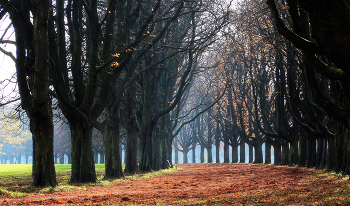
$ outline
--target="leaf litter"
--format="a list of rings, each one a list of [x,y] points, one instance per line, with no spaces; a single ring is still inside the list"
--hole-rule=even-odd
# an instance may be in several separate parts
[[[35,193],[19,198],[13,198],[0,194],[0,205],[118,205],[209,205],[213,204],[220,205],[350,205],[350,182],[347,176],[330,173],[325,170],[320,170],[296,167],[255,164],[183,164],[177,166],[183,169],[164,175],[158,175],[150,178],[130,179],[103,186],[86,186],[85,190],[74,189],[70,191],[55,191],[48,193]]]

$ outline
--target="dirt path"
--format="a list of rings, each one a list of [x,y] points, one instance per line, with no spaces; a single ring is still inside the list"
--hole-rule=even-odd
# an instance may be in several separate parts
[[[258,201],[270,201],[265,203],[269,204],[276,203],[277,200],[269,197],[274,190],[286,188],[298,188],[302,190],[307,189],[302,186],[301,181],[310,174],[315,172],[306,169],[290,167],[282,167],[267,165],[243,164],[185,164],[180,166],[183,170],[167,175],[152,177],[152,178],[129,181],[116,183],[111,186],[101,186],[87,187],[86,190],[79,190],[64,192],[54,192],[50,194],[37,194],[19,199],[15,199],[7,198],[0,201],[0,205],[13,204],[27,205],[72,204],[130,203],[145,204],[167,203],[178,204],[184,203],[189,204],[203,200],[208,204],[212,200],[229,200],[238,194],[241,196],[252,194],[264,194],[264,198]],[[243,204],[248,200],[242,198],[237,201]],[[221,201],[222,204],[230,204],[234,202]]]

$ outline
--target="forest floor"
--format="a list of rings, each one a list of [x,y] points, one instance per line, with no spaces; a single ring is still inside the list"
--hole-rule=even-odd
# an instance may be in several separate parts
[[[144,178],[136,178],[124,177],[123,181],[113,182],[109,185],[79,186],[72,189],[63,189],[59,191],[52,189],[31,192],[21,197],[12,197],[0,192],[0,205],[57,205],[61,204],[68,205],[188,205],[350,205],[350,181],[348,176],[336,174],[321,170],[293,167],[256,164],[183,164],[178,166],[178,171]]]

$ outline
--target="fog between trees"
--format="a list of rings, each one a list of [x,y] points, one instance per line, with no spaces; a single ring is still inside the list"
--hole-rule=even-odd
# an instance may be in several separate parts
[[[347,81],[349,45],[347,41],[350,34],[347,30],[349,3],[344,1],[323,2],[303,1],[244,0],[232,2],[216,0],[198,1],[118,1],[40,0],[25,2],[14,0],[0,2],[1,20],[10,19],[11,25],[1,25],[3,34],[13,28],[14,41],[2,37],[0,41],[1,51],[8,56],[5,45],[16,44],[16,55],[12,54],[16,65],[16,74],[12,81],[18,85],[19,99],[2,95],[1,107],[13,107],[20,115],[24,112],[32,135],[33,149],[33,186],[55,186],[54,158],[66,156],[72,165],[71,182],[96,182],[95,165],[96,153],[105,154],[106,177],[120,178],[125,172],[132,173],[167,168],[172,158],[172,150],[183,152],[185,162],[190,162],[186,156],[190,151],[195,158],[196,148],[200,147],[200,162],[220,162],[218,158],[212,159],[212,146],[216,148],[216,157],[223,152],[224,162],[245,162],[246,145],[248,145],[248,162],[271,163],[271,148],[274,152],[274,164],[327,167],[338,172],[349,173],[349,118]],[[5,91],[9,81],[3,81],[1,90]],[[21,145],[6,142],[2,135],[0,144]],[[121,158],[125,160],[126,168],[122,171]],[[125,156],[121,157],[121,148],[125,150]]]

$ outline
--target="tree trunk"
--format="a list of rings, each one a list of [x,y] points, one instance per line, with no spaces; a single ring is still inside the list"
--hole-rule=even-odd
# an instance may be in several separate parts
[[[289,146],[289,142],[285,141],[283,141],[282,148],[282,165],[288,165],[289,163],[289,155],[290,153],[289,149],[290,151]]]
[[[307,153],[308,155],[307,146],[307,138],[305,133],[303,133],[300,135],[299,152],[300,150],[299,162],[299,166],[306,166],[307,162]]]
[[[254,163],[263,163],[263,155],[262,148],[262,144],[259,142],[255,148],[255,159]]]
[[[152,163],[151,161],[153,160],[152,155],[153,150],[152,145],[153,147],[152,140],[152,133],[155,125],[152,124],[152,120],[153,116],[152,111],[152,90],[153,86],[152,81],[152,76],[151,71],[146,71],[143,75],[143,94],[142,101],[143,105],[142,114],[141,131],[140,138],[140,157],[139,170],[142,171],[151,171],[152,167]]]
[[[212,163],[213,162],[212,159],[212,146],[211,143],[207,149],[208,161],[208,163]]]
[[[207,125],[208,123],[208,141],[206,146],[207,152],[208,163],[212,163],[212,127],[210,115],[210,109],[208,112]]]
[[[93,129],[92,125],[83,125],[81,122],[75,123],[70,122],[72,151],[71,154],[72,168],[71,183],[80,182],[96,182],[96,176],[94,160],[94,156],[92,144],[92,129]]]
[[[193,137],[192,148],[192,163],[196,163],[196,147],[197,143],[196,140],[196,136],[195,133]],[[196,131],[194,128],[194,133]]]
[[[104,140],[105,142],[105,178],[119,178],[123,176],[122,174],[122,170],[121,161],[119,150],[119,137],[118,133],[120,133],[114,129],[116,128],[111,128],[108,129],[106,128]],[[103,158],[101,153],[101,159]],[[111,126],[115,127],[115,125]],[[107,124],[106,127],[108,127]]]
[[[196,124],[197,120],[195,121],[194,122],[193,136],[192,143],[192,163],[196,163],[196,153],[197,139],[198,131],[197,133],[197,128],[199,128]]]
[[[136,130],[135,126],[136,128],[135,122],[137,125],[136,118],[135,121],[133,120],[134,124],[133,122],[132,129],[131,127],[129,131],[128,129],[127,143],[126,148],[126,153],[125,172],[128,173],[136,173],[138,170],[138,164],[137,160],[138,154],[138,136],[139,134],[138,129],[138,125]]]
[[[183,153],[183,162],[184,164],[188,163],[188,150],[184,150]]]
[[[98,164],[98,154],[100,154],[96,151],[94,151],[94,163],[97,164]]]
[[[336,161],[337,163],[336,156],[336,152],[337,148],[336,147],[336,143],[335,139],[329,138],[328,139],[328,154],[329,152],[328,159],[328,163],[327,163],[329,168],[333,170],[337,169],[336,168]]]
[[[289,164],[292,165],[297,165],[299,162],[299,153],[298,144],[299,140],[298,135],[295,135],[293,140],[290,144],[290,160]]]
[[[245,149],[246,147],[246,143],[241,140],[240,145],[239,143],[240,147],[240,163],[245,163],[246,154],[244,153],[246,153]]]
[[[216,163],[220,163],[220,133],[219,122],[216,122],[216,129],[215,138],[216,154]]]
[[[204,157],[204,150],[205,148],[203,144],[201,144],[200,158],[200,162],[203,163],[205,162]]]
[[[100,153],[100,164],[105,164],[105,153]]]
[[[145,121],[142,121],[144,125],[143,125],[141,129],[140,142],[140,159],[139,170],[142,171],[151,171],[152,167],[151,163],[152,159],[152,134],[151,130],[154,128],[149,124],[143,122]]]
[[[120,102],[114,104],[114,100],[109,102],[113,102],[108,104],[107,108],[108,112],[105,127],[104,135],[105,135],[104,139],[105,151],[105,178],[119,178],[123,176],[122,171],[122,166],[119,147],[120,137],[119,138],[120,132]],[[112,86],[111,90],[110,97],[114,99],[116,97],[112,94],[116,94],[115,87],[116,86]]]
[[[230,162],[229,157],[229,139],[228,137],[229,133],[227,125],[226,128],[224,132],[224,163],[228,163]]]
[[[316,138],[314,137],[309,137],[308,140],[308,158],[307,167],[312,167],[316,166]]]
[[[169,136],[167,132],[165,127],[160,131],[162,131],[161,136],[161,165],[161,169],[165,169],[169,168],[169,166],[167,162],[169,159],[167,150],[170,149],[166,146],[168,146],[167,142],[169,138]]]
[[[178,158],[178,150],[177,143],[178,145],[177,140],[177,139],[175,136],[174,142],[174,146],[175,150],[174,148],[175,152],[174,150],[175,154],[175,164],[178,164],[179,163]]]
[[[54,150],[53,148],[54,136],[53,115],[51,105],[51,99],[49,95],[49,88],[50,84],[49,73],[49,62],[48,39],[48,22],[49,0],[36,0],[36,10],[34,18],[34,33],[35,55],[35,62],[34,81],[32,91],[32,112],[30,120],[30,129],[32,133],[33,145],[33,164],[32,177],[33,179],[32,186],[38,187],[49,186],[57,186],[54,162]]]
[[[126,99],[126,103],[125,107],[126,111],[126,128],[127,132],[126,143],[126,149],[125,172],[128,173],[136,173],[138,170],[138,164],[137,160],[138,154],[138,137],[140,129],[137,121],[137,117],[135,109],[136,105],[135,94],[136,89],[134,84],[133,84],[131,85],[130,85],[125,94]]]
[[[168,147],[167,152],[168,153],[167,156],[170,164],[173,165],[174,162],[172,162],[172,150],[173,152],[172,148],[173,144],[172,146],[173,141],[172,134],[169,134],[169,138],[167,142],[167,149]]]
[[[71,155],[69,154],[67,154],[68,160],[68,164],[71,164]]]
[[[158,126],[156,126],[153,133],[152,140],[152,159],[151,164],[152,170],[156,171],[160,170],[161,161],[160,144],[161,144],[160,133]]]
[[[279,165],[281,165],[282,161],[281,148],[281,144],[276,140],[275,139],[274,148],[274,164]]]
[[[251,145],[249,145],[249,163],[253,163],[253,146]]]
[[[235,143],[232,147],[232,163],[237,163],[238,161],[238,145],[236,144]]]
[[[270,164],[271,162],[271,145],[269,141],[265,141],[265,164]]]
[[[63,154],[59,156],[59,164],[64,164],[64,155]]]

